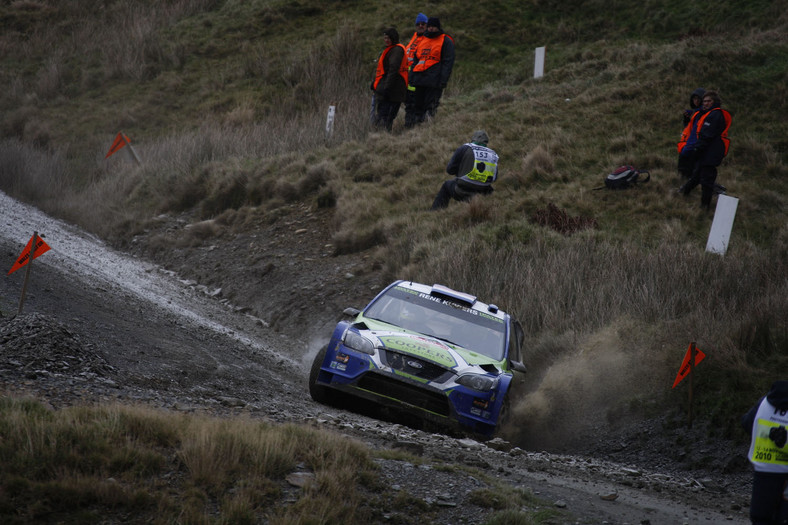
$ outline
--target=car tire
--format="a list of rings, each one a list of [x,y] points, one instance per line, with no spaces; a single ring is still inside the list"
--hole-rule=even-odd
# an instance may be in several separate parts
[[[504,427],[508,424],[511,417],[511,405],[509,392],[508,391],[504,397],[502,405],[498,416],[496,428],[496,434],[500,434]]]
[[[336,397],[331,390],[323,385],[318,384],[317,380],[320,373],[321,367],[327,352],[327,346],[324,346],[317,354],[314,359],[310,370],[309,381],[309,389],[310,395],[314,401],[326,405],[336,405]]]

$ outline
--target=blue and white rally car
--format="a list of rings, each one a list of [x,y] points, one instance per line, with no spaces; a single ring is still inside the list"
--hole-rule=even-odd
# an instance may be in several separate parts
[[[523,334],[520,324],[496,306],[480,302],[475,297],[437,284],[433,286],[398,280],[379,293],[362,312],[349,307],[344,313],[351,318],[338,323],[327,346],[318,353],[312,365],[309,381],[310,394],[315,401],[333,405],[342,404],[349,408],[353,398],[361,398],[399,412],[418,416],[419,420],[432,422],[447,428],[455,427],[473,434],[491,436],[504,420],[509,409],[508,395],[514,371],[525,372],[520,356]]]

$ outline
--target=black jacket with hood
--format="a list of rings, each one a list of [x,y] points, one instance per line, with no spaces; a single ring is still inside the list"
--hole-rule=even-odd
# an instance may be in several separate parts
[[[720,104],[714,104],[706,113],[708,113],[698,133],[698,139],[694,147],[696,151],[696,158],[699,166],[719,166],[726,154],[725,147],[721,136],[727,125],[723,111],[716,111],[720,108]],[[703,118],[703,115],[699,115],[698,121]],[[703,112],[703,108],[699,111]]]
[[[751,433],[754,422],[755,416],[762,401],[765,397],[770,404],[781,410],[788,410],[788,380],[781,380],[773,383],[767,395],[760,399],[742,418],[741,423],[744,429],[748,434]]]
[[[380,96],[384,100],[392,102],[405,102],[407,91],[407,85],[405,80],[399,73],[400,66],[404,57],[405,51],[397,45],[400,41],[394,42],[384,60],[384,74],[379,83],[375,92],[376,96]]]
[[[686,127],[695,112],[699,110],[702,104],[695,104],[693,99],[697,96],[701,101],[705,93],[705,89],[701,87],[694,89],[689,98],[689,109],[684,111],[683,122],[684,127]]]

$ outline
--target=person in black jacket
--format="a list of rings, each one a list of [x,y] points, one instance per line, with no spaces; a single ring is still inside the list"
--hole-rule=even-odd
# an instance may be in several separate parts
[[[696,138],[695,134],[687,127],[693,119],[693,116],[701,109],[702,99],[705,92],[705,88],[696,88],[690,96],[690,108],[683,111],[683,123],[685,130],[686,138],[683,134],[682,139],[687,142],[688,150],[691,150]],[[679,155],[677,168],[681,176],[686,182],[692,175],[694,167],[692,164],[692,156],[687,154],[683,154],[679,151]]]
[[[496,181],[498,176],[498,156],[496,152],[487,146],[489,138],[485,130],[477,130],[473,134],[469,143],[464,144],[457,148],[450,159],[446,169],[447,173],[456,177],[443,183],[431,206],[431,210],[438,210],[447,207],[452,198],[459,201],[467,201],[477,194],[490,195],[493,191],[492,183]]]
[[[405,126],[409,128],[426,121],[427,117],[434,118],[443,92],[447,85],[452,72],[455,58],[455,51],[453,39],[442,30],[440,20],[434,17],[428,19],[426,32],[418,44],[413,67],[409,74],[409,85],[414,88],[412,107],[406,107]]]
[[[758,525],[780,525],[788,523],[788,380],[773,382],[768,393],[755,404],[742,418],[741,423],[744,429],[752,437],[748,457],[754,468],[752,495],[750,509],[750,518],[752,523]]]
[[[685,127],[689,123],[691,118],[693,114],[701,108],[703,95],[705,94],[705,88],[699,87],[694,90],[690,96],[689,102],[690,108],[684,110],[683,115],[683,124]]]
[[[694,121],[697,128],[697,140],[688,153],[694,166],[692,176],[678,191],[687,196],[699,183],[702,187],[701,202],[701,207],[709,209],[712,197],[716,193],[724,193],[724,188],[716,184],[717,168],[727,153],[729,145],[727,134],[731,123],[731,114],[721,108],[721,99],[718,93],[713,91],[707,91],[703,96],[701,109],[695,116]]]
[[[407,63],[404,46],[400,44],[398,31],[392,27],[385,30],[383,37],[385,47],[378,60],[375,78],[371,85],[374,95],[375,114],[373,122],[376,126],[384,128],[390,132],[401,105],[405,101],[407,90]]]

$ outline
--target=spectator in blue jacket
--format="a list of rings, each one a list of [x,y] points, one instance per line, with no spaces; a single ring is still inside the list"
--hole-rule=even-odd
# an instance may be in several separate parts
[[[697,139],[694,129],[687,127],[701,108],[703,96],[705,92],[705,88],[696,88],[690,96],[690,108],[684,110],[683,117],[684,132],[682,135],[682,140],[685,144],[684,148],[691,152],[692,147]],[[691,177],[694,167],[692,163],[692,156],[687,154],[682,154],[683,150],[679,154],[677,169],[682,177],[685,181]]]

